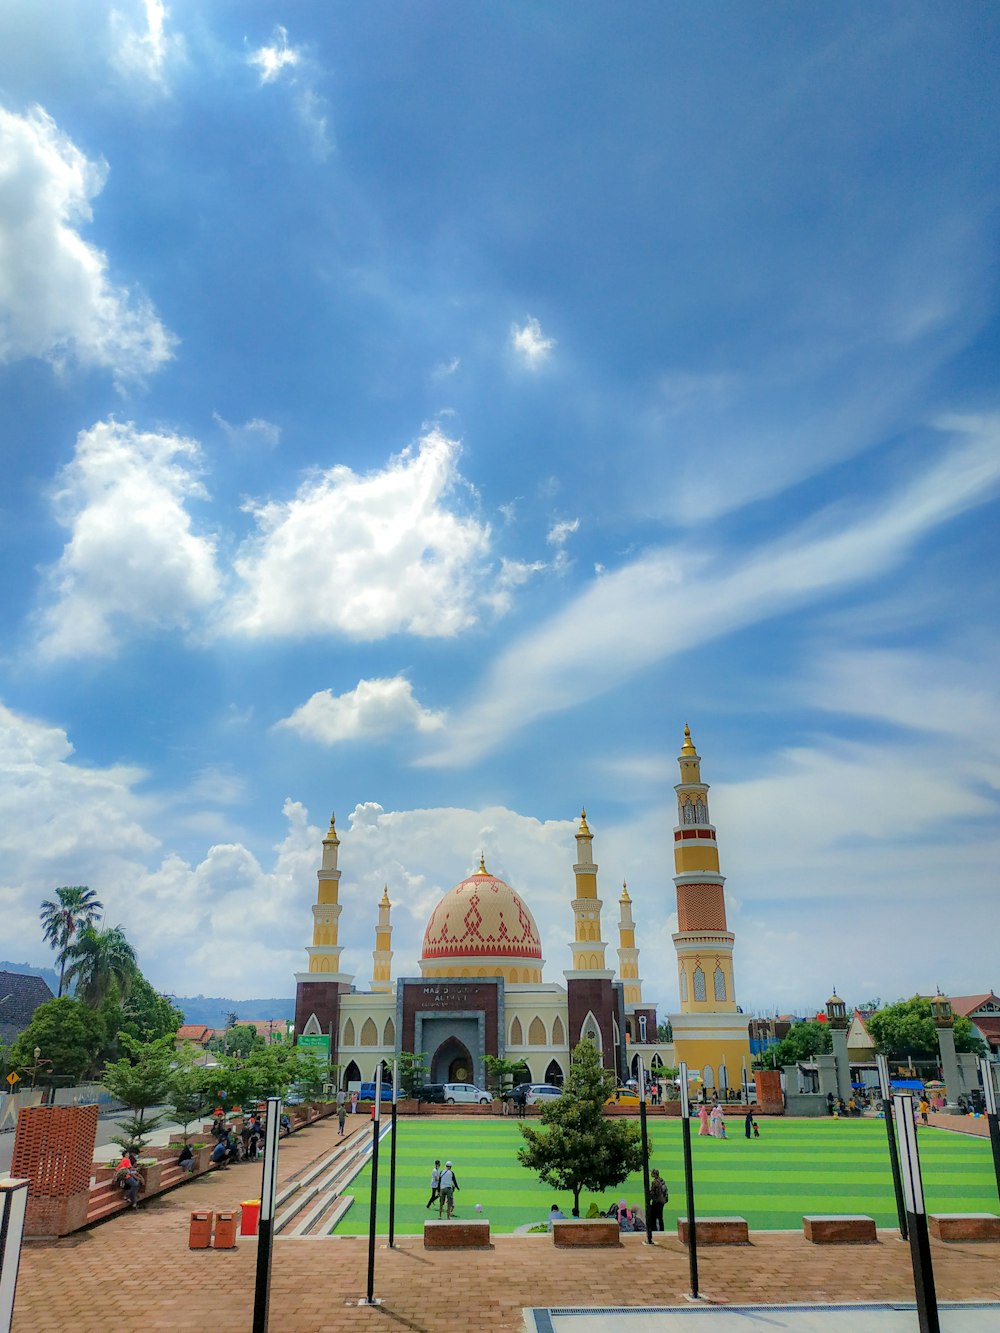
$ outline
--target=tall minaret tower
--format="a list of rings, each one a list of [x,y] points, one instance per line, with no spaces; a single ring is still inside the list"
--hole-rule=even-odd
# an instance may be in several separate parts
[[[620,908],[619,933],[619,974],[624,986],[624,1000],[627,1014],[642,1004],[641,985],[638,968],[638,949],[635,945],[635,930],[632,915],[632,906],[626,883],[623,881],[622,892],[619,902]]]
[[[624,1077],[623,1051],[624,1009],[622,985],[614,981],[614,971],[607,969],[605,961],[606,944],[601,937],[601,901],[597,895],[597,867],[592,854],[593,837],[583,809],[576,835],[577,859],[574,865],[575,896],[572,902],[576,932],[572,947],[573,968],[566,972],[570,1042],[571,1049],[585,1037],[593,1040],[601,1052],[604,1066]]]
[[[340,993],[350,990],[353,977],[340,973],[340,956],[343,949],[338,944],[338,926],[340,913],[338,853],[340,844],[335,827],[335,819],[332,814],[329,829],[323,841],[321,866],[317,873],[317,900],[312,909],[313,917],[312,944],[306,950],[309,959],[308,971],[296,974],[295,1032],[300,1036],[306,1029],[317,1034],[329,1034],[332,1027],[331,1059],[335,1057]]]
[[[392,957],[391,942],[392,927],[390,923],[391,904],[388,895],[387,885],[385,885],[383,895],[379,905],[379,913],[376,931],[376,944],[373,953],[373,971],[372,992],[388,992],[392,990],[391,975],[391,961]]]
[[[673,937],[677,958],[680,1015],[672,1016],[676,1059],[686,1061],[691,1072],[701,1071],[706,1086],[721,1089],[739,1084],[744,1058],[750,1067],[748,1020],[737,1011],[732,959],[734,938],[727,925],[724,889],[725,877],[720,873],[716,831],[709,818],[708,785],[701,780],[700,761],[687,726],[678,761],[681,781],[676,785],[678,818],[674,831],[675,876],[678,928]]]

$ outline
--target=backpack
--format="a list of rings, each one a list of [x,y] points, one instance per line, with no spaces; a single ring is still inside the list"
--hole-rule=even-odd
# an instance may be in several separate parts
[[[653,1202],[660,1204],[666,1203],[669,1198],[669,1193],[665,1181],[660,1177],[651,1184],[650,1191],[650,1197]]]

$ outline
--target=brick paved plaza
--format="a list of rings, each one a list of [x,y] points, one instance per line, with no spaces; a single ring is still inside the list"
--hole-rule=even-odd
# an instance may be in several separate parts
[[[367,1241],[361,1237],[275,1241],[270,1326],[274,1333],[378,1329],[435,1333],[522,1329],[521,1311],[525,1306],[658,1305],[680,1303],[687,1288],[687,1253],[667,1232],[649,1249],[641,1236],[625,1237],[622,1249],[611,1251],[555,1251],[548,1236],[498,1237],[492,1252],[425,1253],[421,1238],[404,1238],[393,1252],[379,1241],[375,1294],[385,1302],[378,1308],[356,1307],[366,1287]],[[73,1330],[77,1333],[243,1330],[251,1325],[256,1240],[242,1237],[235,1251],[188,1251],[188,1213],[197,1208],[224,1209],[258,1193],[259,1170],[249,1164],[203,1177],[88,1231],[58,1241],[26,1243],[22,1256],[14,1324],[15,1333]],[[882,1231],[877,1246],[815,1248],[798,1233],[753,1233],[751,1247],[702,1249],[699,1253],[702,1294],[720,1303],[913,1300],[909,1249],[894,1232]],[[932,1244],[938,1293],[940,1300],[1000,1299],[1000,1247],[988,1244]],[[287,1181],[332,1149],[337,1125],[333,1119],[319,1122],[281,1143],[280,1178]]]

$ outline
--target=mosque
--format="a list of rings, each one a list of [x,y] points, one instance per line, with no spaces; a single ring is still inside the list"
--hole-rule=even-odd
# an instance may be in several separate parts
[[[490,873],[485,864],[441,897],[425,928],[418,976],[392,978],[391,905],[387,887],[378,906],[371,986],[363,991],[340,968],[340,844],[333,818],[323,843],[307,971],[297,974],[295,1032],[329,1046],[343,1086],[374,1078],[380,1061],[386,1070],[401,1051],[424,1055],[427,1082],[467,1082],[486,1088],[485,1057],[496,1056],[527,1067],[532,1082],[561,1083],[569,1068],[571,1050],[584,1038],[595,1043],[604,1064],[621,1081],[635,1074],[639,1055],[652,1071],[685,1061],[709,1089],[738,1086],[743,1066],[750,1067],[748,1021],[737,1006],[732,962],[734,935],[728,930],[715,830],[709,819],[708,786],[701,780],[700,759],[685,725],[677,793],[677,823],[673,831],[678,928],[674,936],[680,1005],[669,1017],[674,1041],[658,1042],[656,1008],[643,999],[631,898],[624,884],[619,900],[617,967],[608,966],[592,834],[583,811],[575,837],[572,962],[561,983],[543,980],[542,942],[530,908],[515,888]]]

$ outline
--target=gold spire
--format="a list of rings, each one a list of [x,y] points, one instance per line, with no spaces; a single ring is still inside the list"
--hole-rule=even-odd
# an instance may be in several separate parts
[[[484,857],[484,853],[485,852],[481,851],[480,864],[478,873],[485,875],[489,873],[486,868],[485,863]]]
[[[329,830],[328,831],[325,841],[339,843],[335,826],[335,813],[331,813]]]
[[[387,884],[385,884],[382,898],[380,902],[380,906],[391,906],[388,894]]]
[[[630,896],[627,889],[627,882],[623,880],[622,893],[619,901],[624,903],[631,902]]]
[[[682,755],[688,754],[695,755],[696,751],[692,741],[690,729],[687,723],[685,723],[684,730],[684,741],[681,750]]]
[[[581,808],[581,820],[578,835],[589,835],[590,831],[587,822],[586,813],[585,808]]]

